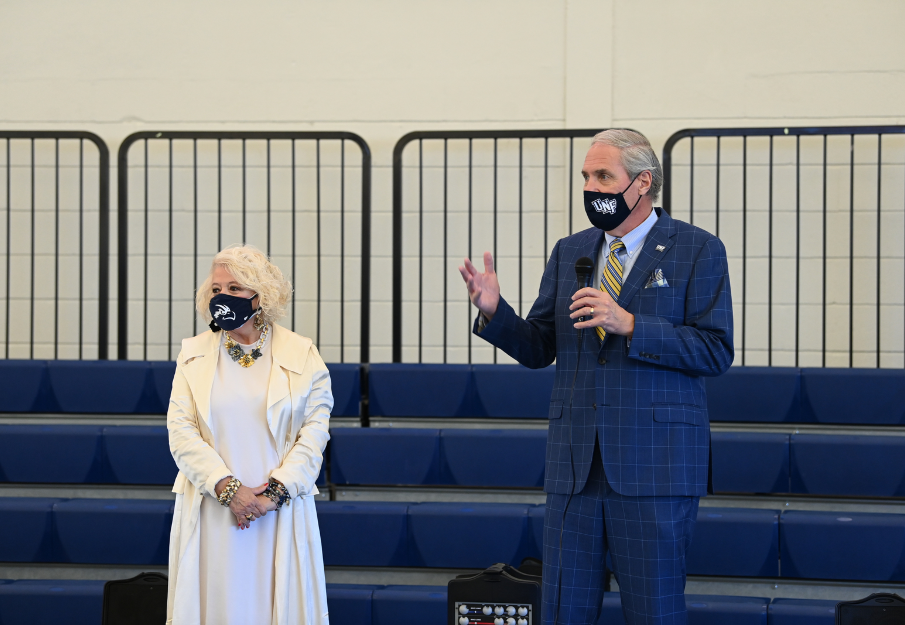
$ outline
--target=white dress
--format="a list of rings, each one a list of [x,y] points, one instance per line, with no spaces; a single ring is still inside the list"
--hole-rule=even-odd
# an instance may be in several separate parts
[[[201,622],[208,625],[251,625],[271,623],[274,595],[274,567],[277,539],[277,511],[267,513],[264,517],[254,520],[248,529],[241,530],[232,511],[211,497],[204,497],[200,511],[200,602]],[[267,422],[267,394],[273,362],[270,335],[262,348],[262,355],[250,368],[243,368],[227,354],[224,336],[221,340],[217,368],[211,392],[211,428],[215,449],[232,473],[245,486],[252,488],[266,483],[271,473],[280,463],[274,440]],[[244,351],[249,354],[254,346],[242,345]]]

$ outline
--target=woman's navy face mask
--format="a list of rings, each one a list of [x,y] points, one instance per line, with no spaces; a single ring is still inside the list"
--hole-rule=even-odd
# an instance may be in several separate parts
[[[229,331],[234,330],[242,326],[254,315],[256,311],[251,302],[258,294],[255,294],[248,298],[234,296],[224,293],[216,294],[210,301],[209,308],[212,318],[212,323],[224,330]]]

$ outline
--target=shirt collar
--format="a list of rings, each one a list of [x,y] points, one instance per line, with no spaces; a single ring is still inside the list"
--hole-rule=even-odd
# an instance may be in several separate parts
[[[652,208],[649,216],[641,224],[621,238],[626,250],[627,255],[631,258],[639,250],[650,231],[658,219],[657,211]],[[607,254],[612,243],[617,237],[605,232],[606,252]]]

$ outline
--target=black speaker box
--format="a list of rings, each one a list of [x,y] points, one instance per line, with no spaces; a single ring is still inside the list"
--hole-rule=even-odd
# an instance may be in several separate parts
[[[841,602],[837,604],[835,621],[836,625],[898,625],[905,624],[905,600],[896,594],[886,593],[875,593],[863,599],[847,602]]]
[[[143,573],[130,579],[110,581],[104,585],[102,625],[163,625],[166,621],[166,610],[168,581],[166,575],[159,573]]]
[[[497,625],[541,625],[541,577],[529,574],[502,563],[498,563],[476,575],[459,575],[448,583],[448,625],[465,625],[475,623],[493,623]]]

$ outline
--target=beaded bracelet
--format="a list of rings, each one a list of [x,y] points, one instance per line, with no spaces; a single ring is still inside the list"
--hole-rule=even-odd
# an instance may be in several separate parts
[[[270,477],[267,489],[262,493],[276,504],[278,510],[283,504],[290,500],[290,496],[285,486],[279,481]]]
[[[223,506],[228,507],[230,504],[232,499],[241,485],[241,482],[233,476],[227,483],[220,495],[218,496],[218,500]]]

